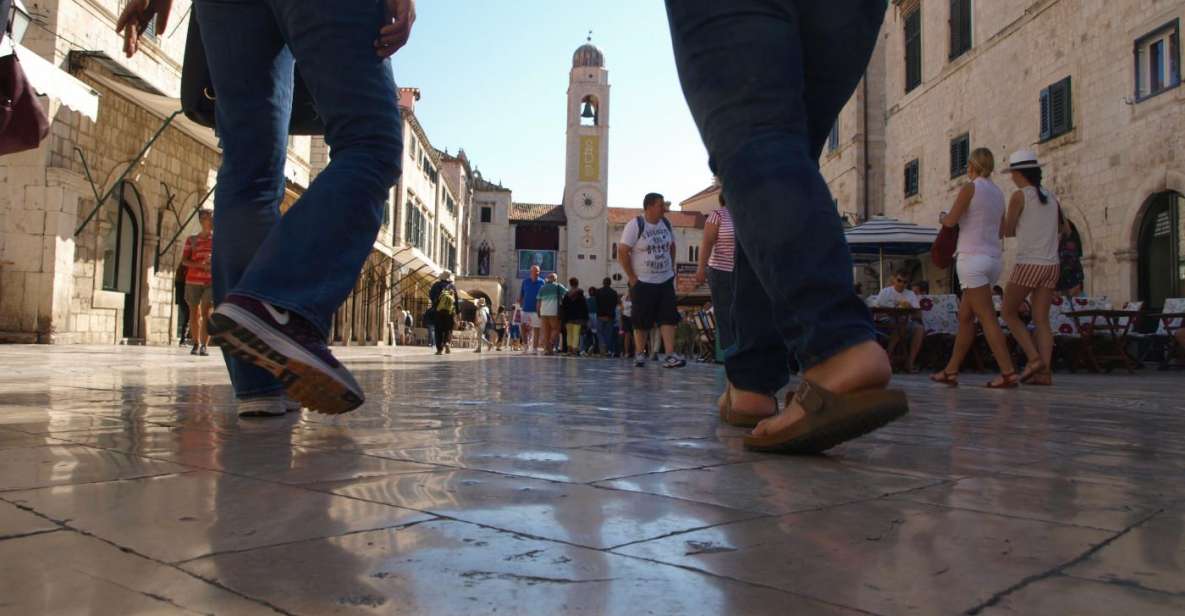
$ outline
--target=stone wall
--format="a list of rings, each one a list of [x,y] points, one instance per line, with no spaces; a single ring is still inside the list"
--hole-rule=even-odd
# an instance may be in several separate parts
[[[923,83],[910,93],[904,93],[903,21],[892,6],[886,19],[885,72],[886,111],[885,196],[888,215],[932,226],[940,211],[948,209],[964,179],[951,177],[949,161],[950,139],[969,132],[972,147],[991,147],[1001,167],[1008,154],[1020,148],[1034,148],[1046,164],[1046,184],[1061,198],[1064,209],[1083,237],[1088,294],[1104,295],[1119,303],[1137,295],[1135,240],[1141,212],[1151,194],[1184,184],[1185,114],[1181,113],[1185,87],[1142,102],[1134,102],[1133,46],[1136,39],[1174,19],[1185,19],[1185,2],[1178,0],[1139,2],[1075,2],[1068,0],[998,0],[974,2],[973,49],[955,60],[948,60],[947,35],[948,3],[923,0]],[[1073,131],[1040,144],[1040,91],[1067,76],[1072,77]],[[903,196],[903,166],[914,157],[921,162],[920,195],[907,201]],[[993,179],[1007,192],[1015,189],[1007,179],[999,175]]]

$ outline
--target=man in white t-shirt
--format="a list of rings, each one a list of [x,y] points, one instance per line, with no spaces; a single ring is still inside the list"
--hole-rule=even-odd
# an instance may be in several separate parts
[[[667,203],[661,194],[651,192],[643,200],[643,215],[626,223],[618,248],[618,258],[628,277],[632,304],[632,323],[636,345],[635,365],[643,368],[646,363],[646,347],[651,328],[659,327],[667,356],[663,364],[663,368],[679,368],[686,365],[686,360],[674,351],[675,333],[680,317],[676,305],[676,296],[674,283],[676,246],[672,225],[665,217]]]
[[[911,308],[915,310],[920,310],[920,301],[917,295],[911,290],[907,288],[910,275],[902,270],[895,274],[890,286],[884,288],[877,296],[874,301],[874,305],[878,307],[897,308]],[[924,341],[925,331],[921,323],[914,320],[910,320],[907,328],[910,336],[910,351],[908,356],[906,368],[908,372],[915,372],[915,362]],[[895,327],[888,346],[888,352],[891,357],[896,345],[901,337],[898,331]]]

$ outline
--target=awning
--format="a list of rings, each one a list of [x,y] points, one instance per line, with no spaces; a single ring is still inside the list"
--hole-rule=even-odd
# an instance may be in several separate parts
[[[87,84],[79,80],[32,51],[18,44],[13,45],[6,36],[0,45],[0,57],[11,55],[14,49],[23,71],[34,90],[40,94],[56,99],[63,105],[85,116],[93,121],[97,120],[99,101],[98,94]]]
[[[166,119],[181,110],[181,104],[179,99],[149,93],[92,71],[87,73],[88,77],[135,103],[161,119]],[[219,140],[212,129],[201,125],[186,118],[183,114],[179,114],[172,121],[172,125],[214,151],[220,151]]]
[[[866,222],[848,229],[844,234],[853,255],[873,256],[890,255],[902,255],[913,256],[928,251],[937,237],[938,229],[901,221],[895,219],[877,216]]]

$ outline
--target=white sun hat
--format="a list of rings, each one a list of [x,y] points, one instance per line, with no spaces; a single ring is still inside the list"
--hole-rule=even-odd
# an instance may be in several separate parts
[[[1021,149],[1012,154],[1009,159],[1009,166],[1003,170],[1005,172],[1017,170],[1032,169],[1040,169],[1042,166],[1039,161],[1036,153],[1031,150],[1025,149]]]

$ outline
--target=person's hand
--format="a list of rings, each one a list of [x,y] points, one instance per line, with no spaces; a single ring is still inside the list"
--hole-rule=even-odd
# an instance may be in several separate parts
[[[388,17],[387,21],[380,30],[379,37],[374,43],[378,57],[385,58],[391,56],[408,42],[416,16],[414,0],[386,0]]]
[[[157,22],[155,31],[160,34],[165,33],[172,4],[172,0],[129,0],[116,23],[116,31],[124,37],[124,52],[127,58],[131,58],[139,51],[140,37],[155,16]]]
[[[703,285],[706,281],[706,273],[705,269],[701,267],[702,268],[698,268],[695,277],[695,281],[697,285]]]

